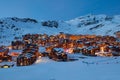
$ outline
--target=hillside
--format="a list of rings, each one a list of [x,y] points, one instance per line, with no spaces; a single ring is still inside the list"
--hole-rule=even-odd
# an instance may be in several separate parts
[[[120,31],[120,15],[111,16],[103,15],[85,15],[87,16],[83,16],[67,21],[51,21],[53,20],[47,21],[38,21],[34,19],[28,18],[22,18],[12,17],[4,18],[0,19],[0,45],[9,45],[10,43],[14,38],[15,37],[19,37],[20,39],[22,35],[29,33],[40,33],[45,34],[43,33],[50,34],[58,34],[60,32],[68,33],[73,34],[88,34],[105,35],[110,35],[114,36],[114,35],[116,31]]]

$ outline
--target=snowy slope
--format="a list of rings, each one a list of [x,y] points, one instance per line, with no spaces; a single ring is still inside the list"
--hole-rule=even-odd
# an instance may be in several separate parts
[[[89,34],[104,35],[114,35],[115,32],[120,30],[119,26],[120,28],[120,19],[119,21],[120,17],[119,15],[111,17],[104,15],[86,15],[88,16],[84,16],[77,18],[74,19],[66,22],[68,23],[75,26],[79,27],[80,31],[80,33],[85,34]]]
[[[15,36],[17,37],[21,37],[23,35],[27,33],[40,33],[45,34],[43,33],[50,34],[58,34],[60,32],[75,34],[88,34],[105,35],[115,35],[113,34],[117,31],[120,31],[120,15],[112,16],[112,17],[105,15],[85,15],[87,16],[83,16],[67,21],[57,21],[58,25],[58,27],[43,26],[42,23],[43,22],[45,21],[38,21],[34,19],[26,18],[15,18],[17,17],[9,18],[11,17],[7,18],[4,18],[0,19],[0,45],[9,45],[11,40],[13,40]]]
[[[80,59],[79,61],[71,62],[59,62],[51,61],[47,59],[41,59],[41,62],[37,64],[31,65],[33,66],[19,67],[15,67],[7,69],[0,69],[0,79],[3,80],[119,80],[120,78],[120,72],[119,68],[120,64],[120,57],[117,58],[119,59],[109,58],[89,57],[85,59]],[[91,64],[86,64],[82,62],[85,61]]]

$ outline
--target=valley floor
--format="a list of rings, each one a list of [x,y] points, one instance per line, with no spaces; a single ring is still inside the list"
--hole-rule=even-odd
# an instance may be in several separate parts
[[[37,60],[36,64],[35,64],[31,66],[19,67],[15,67],[7,69],[0,69],[0,80],[119,80],[120,78],[120,68],[119,70],[120,64],[120,57],[88,57],[84,58],[84,59],[80,57],[78,61],[68,62],[58,62],[51,60],[50,60],[47,58],[41,58]]]

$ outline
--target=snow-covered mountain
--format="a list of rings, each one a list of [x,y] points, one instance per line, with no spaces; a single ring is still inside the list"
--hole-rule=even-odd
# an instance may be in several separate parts
[[[12,17],[4,18],[0,19],[0,45],[10,44],[11,40],[13,40],[15,36],[16,37],[20,37],[25,34],[28,33],[40,33],[45,34],[43,33],[50,34],[58,34],[60,32],[68,33],[73,34],[88,34],[105,35],[113,35],[114,37],[115,32],[120,31],[120,15],[111,16],[103,15],[85,15],[87,16],[83,16],[67,21],[38,21],[34,19],[26,18],[22,18]]]

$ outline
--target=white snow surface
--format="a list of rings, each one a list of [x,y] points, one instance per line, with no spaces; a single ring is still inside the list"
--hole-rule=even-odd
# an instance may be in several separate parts
[[[70,62],[57,62],[50,60],[49,60],[46,58],[42,58],[39,60],[40,62],[31,66],[21,67],[15,67],[7,69],[0,69],[0,79],[3,80],[119,80],[120,78],[120,72],[119,68],[120,64],[120,57],[119,57],[116,59],[112,58],[114,57],[109,58],[97,57],[88,57],[84,59],[79,59],[78,61]],[[82,62],[84,61],[85,63]]]

